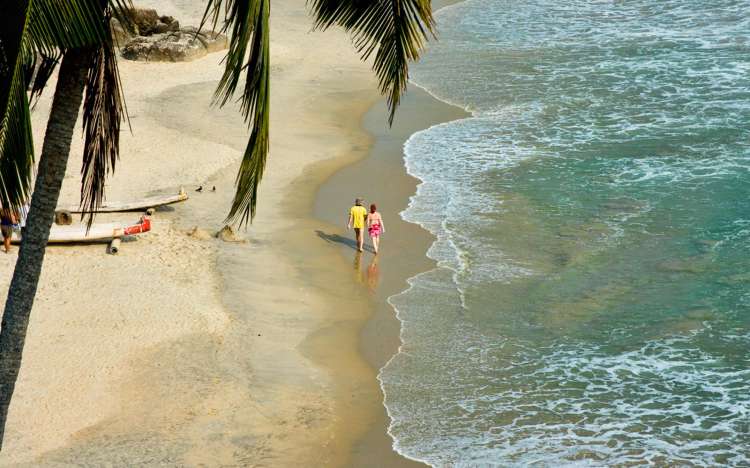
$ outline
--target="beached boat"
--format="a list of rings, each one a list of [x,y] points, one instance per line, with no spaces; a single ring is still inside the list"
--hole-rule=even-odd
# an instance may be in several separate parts
[[[67,243],[108,241],[126,236],[140,234],[150,231],[151,227],[151,223],[149,217],[142,217],[137,223],[130,225],[124,226],[120,223],[100,223],[92,224],[88,232],[86,224],[72,225],[53,225],[50,231],[50,235],[48,243]],[[20,232],[14,231],[12,239],[13,242],[20,242]]]
[[[148,209],[184,201],[188,199],[188,195],[182,188],[179,193],[175,195],[168,195],[148,197],[129,202],[114,202],[106,203],[97,209],[97,212],[113,212],[136,211],[144,211]],[[79,213],[82,211],[80,206],[75,205],[58,207],[56,211],[66,211],[70,213]]]

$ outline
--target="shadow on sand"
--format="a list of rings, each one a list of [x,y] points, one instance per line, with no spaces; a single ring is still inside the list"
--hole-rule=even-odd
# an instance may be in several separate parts
[[[355,239],[349,237],[345,237],[338,234],[331,234],[324,232],[320,230],[315,230],[316,234],[322,239],[330,243],[337,243],[348,247],[354,250],[357,250],[357,245]],[[364,246],[365,251],[371,252],[371,249],[366,246]]]

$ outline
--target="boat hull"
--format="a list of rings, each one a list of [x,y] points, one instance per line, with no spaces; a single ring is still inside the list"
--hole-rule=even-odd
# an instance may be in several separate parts
[[[138,223],[130,225],[124,226],[120,223],[103,223],[93,224],[87,231],[87,226],[84,224],[64,226],[56,225],[52,226],[48,243],[52,244],[59,243],[77,243],[109,241],[116,238],[120,238],[124,236],[135,235],[149,232],[151,228],[151,223],[149,218],[143,217]],[[13,234],[12,241],[18,243],[21,239],[20,233],[17,229]]]
[[[97,213],[114,212],[139,211],[144,211],[148,209],[180,202],[187,200],[189,195],[182,189],[178,194],[175,195],[148,197],[132,202],[113,202],[104,204],[96,210]],[[59,206],[56,211],[66,211],[72,213],[82,213],[81,207],[76,205],[69,206]]]

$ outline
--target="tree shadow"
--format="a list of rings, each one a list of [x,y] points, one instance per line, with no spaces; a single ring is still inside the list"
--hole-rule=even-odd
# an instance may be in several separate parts
[[[357,244],[355,239],[350,237],[345,237],[341,235],[337,234],[332,234],[324,232],[320,230],[315,230],[316,234],[322,239],[329,243],[335,243],[343,245],[348,247],[354,250],[357,250]],[[364,246],[365,251],[371,251],[371,249],[366,246]]]

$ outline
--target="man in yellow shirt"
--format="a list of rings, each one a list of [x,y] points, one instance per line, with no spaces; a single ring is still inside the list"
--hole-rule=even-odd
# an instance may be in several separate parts
[[[365,225],[365,220],[367,215],[367,211],[362,205],[364,201],[360,198],[355,199],[355,205],[351,207],[348,220],[347,227],[349,230],[353,227],[356,235],[357,247],[359,252],[363,252],[363,247],[364,239],[363,232]]]

